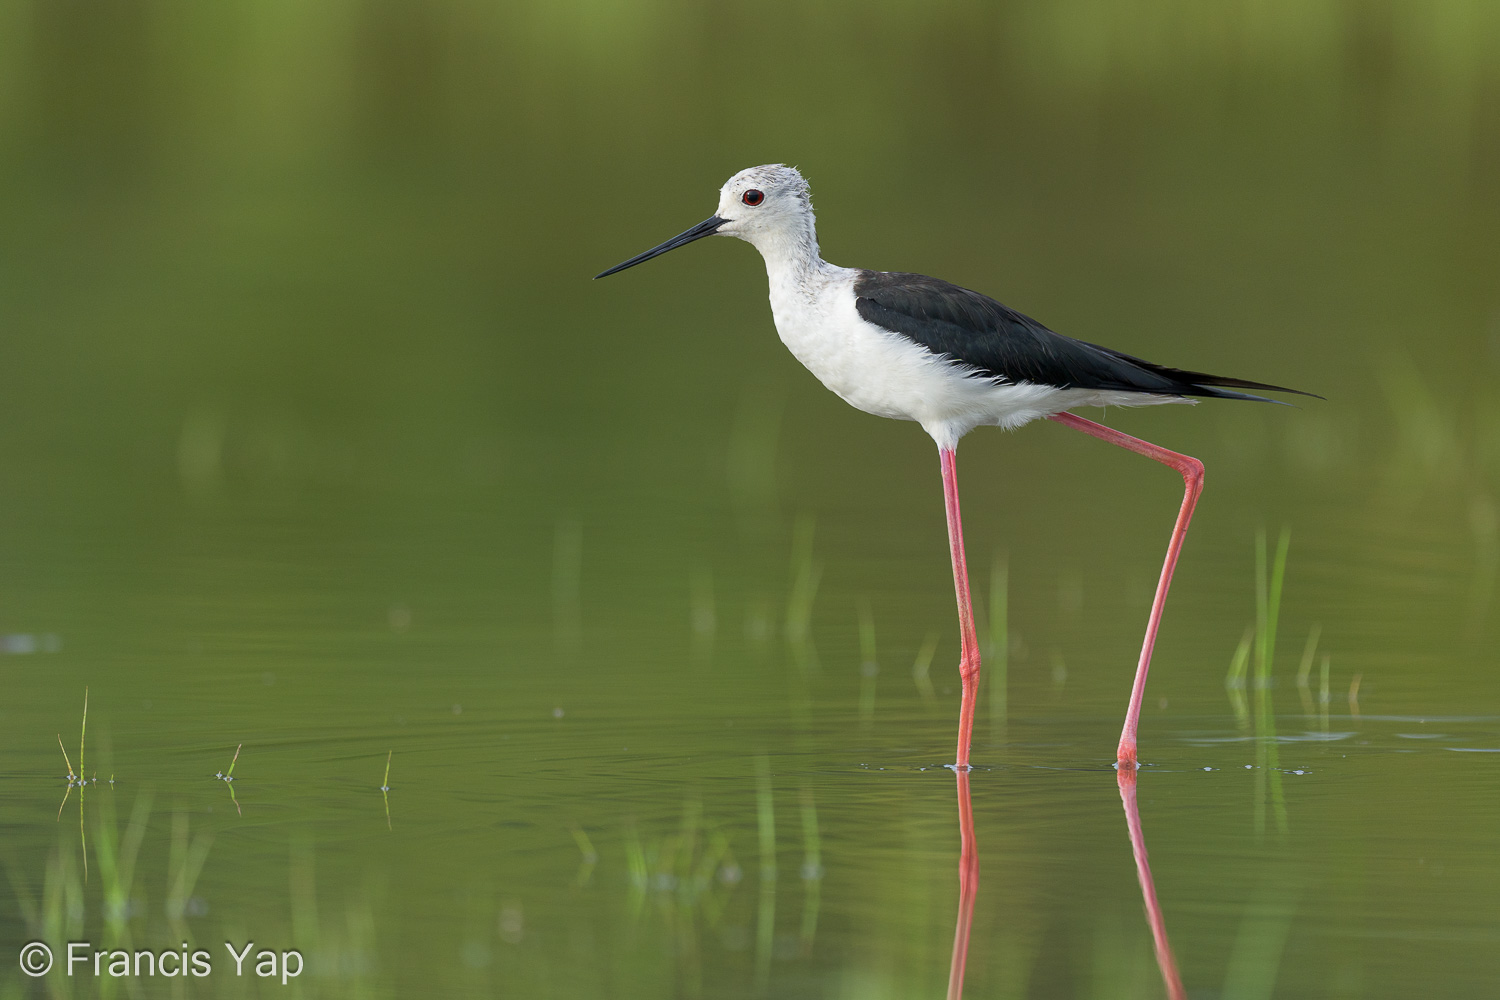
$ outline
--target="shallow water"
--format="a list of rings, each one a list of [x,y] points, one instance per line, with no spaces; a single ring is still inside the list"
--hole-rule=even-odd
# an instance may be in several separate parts
[[[336,995],[448,994],[934,996],[946,985],[957,895],[958,819],[951,762],[956,698],[947,615],[934,585],[871,569],[876,669],[863,667],[853,588],[834,590],[824,569],[801,647],[783,635],[794,555],[762,590],[713,572],[711,617],[700,578],[696,624],[687,565],[666,583],[640,580],[633,542],[575,522],[538,547],[531,586],[456,587],[454,578],[486,561],[463,531],[436,532],[409,550],[380,537],[402,589],[350,570],[347,583],[286,526],[250,529],[238,552],[168,560],[148,572],[89,553],[72,569],[95,589],[57,587],[89,609],[56,611],[58,649],[6,656],[14,684],[5,711],[7,871],[17,900],[6,934],[163,948],[184,940],[215,950],[213,990],[237,988],[220,939],[301,950],[310,966],[301,988]],[[1390,714],[1380,654],[1338,654],[1325,720],[1314,669],[1305,714],[1293,661],[1302,644],[1290,600],[1273,698],[1280,793],[1265,778],[1264,743],[1234,715],[1223,672],[1253,604],[1244,593],[1205,603],[1205,544],[1187,560],[1142,724],[1141,817],[1170,942],[1191,995],[1404,995],[1441,981],[1456,993],[1481,992],[1496,973],[1493,831],[1500,797],[1500,716]],[[1034,622],[1015,603],[1006,718],[983,692],[971,779],[980,870],[967,972],[970,995],[1163,995],[1110,759],[1134,653],[1138,600],[1087,589],[1076,629]],[[106,919],[111,882],[98,851],[135,825],[139,854],[124,922]],[[105,782],[64,798],[58,730],[75,764],[83,685],[89,686],[87,770]],[[928,630],[942,633],[926,698],[910,667]],[[195,842],[207,852],[189,893],[172,889]],[[871,558],[833,550],[813,528],[815,564]],[[213,779],[243,742],[232,789]],[[579,592],[568,596],[568,552],[577,548]],[[83,880],[79,808],[92,866]],[[391,792],[379,792],[389,751]]]
[[[1106,413],[1100,419],[1206,461],[1208,485],[1183,553],[1146,692],[1136,802],[1162,925],[1188,997],[1479,997],[1499,978],[1500,675],[1493,670],[1500,557],[1496,150],[1490,20],[1391,21],[1360,7],[1309,20],[1293,3],[1165,34],[1099,9],[1100,35],[1040,8],[934,5],[921,19],[890,5],[797,14],[798,43],[733,28],[760,10],[539,7],[525,16],[450,4],[322,7],[135,5],[97,22],[39,2],[0,13],[0,691],[0,948],[208,949],[212,975],[171,982],[0,972],[0,997],[114,995],[928,997],[948,991],[960,892],[956,637],[936,456],[918,429],[851,411],[800,370],[775,340],[753,251],[713,240],[596,285],[587,277],[703,218],[723,177],[748,163],[788,158],[811,176],[830,260],[940,274],[992,293],[1066,332],[1170,363],[1289,384],[1328,396],[1293,408],[1226,404]],[[1112,753],[1179,487],[1170,471],[1051,424],[966,438],[958,464],[985,666],[969,787],[978,869],[963,988],[968,997],[1167,996]],[[1225,684],[1237,647],[1256,620],[1256,537],[1291,538],[1276,646],[1266,677]],[[292,984],[235,973],[226,941],[304,959]],[[833,117],[801,94],[863,94]]]

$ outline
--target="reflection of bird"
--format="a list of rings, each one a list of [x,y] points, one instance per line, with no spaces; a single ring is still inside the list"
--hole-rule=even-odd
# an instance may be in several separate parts
[[[1168,1000],[1185,1000],[1186,994],[1167,933],[1163,913],[1157,895],[1151,871],[1141,822],[1137,797],[1136,774],[1134,768],[1121,768],[1117,774],[1117,782],[1127,821],[1127,827],[1148,923],[1153,937],[1156,960],[1168,992]]]
[[[961,1000],[967,956],[971,935],[974,907],[979,885],[980,868],[969,783],[969,775],[966,768],[956,768],[960,836],[959,887],[959,906],[956,920],[947,996],[948,1000]]]
[[[1187,486],[1151,611],[1118,752],[1119,765],[1135,767],[1137,722],[1150,658],[1172,572],[1202,484],[1202,463],[1065,412],[1075,407],[1190,402],[1192,396],[1270,401],[1235,389],[1297,392],[1256,382],[1164,367],[1055,333],[1038,322],[976,292],[922,275],[844,268],[827,263],[819,256],[808,186],[797,170],[779,164],[741,170],[722,187],[717,214],[670,240],[597,275],[602,278],[708,235],[731,235],[754,244],[766,260],[774,322],[785,345],[825,385],[856,408],[881,416],[918,421],[939,447],[962,640],[962,700],[957,767],[967,767],[980,660],[968,587],[956,480],[955,447],[963,435],[980,424],[1014,428],[1044,416],[1161,462],[1181,472]]]

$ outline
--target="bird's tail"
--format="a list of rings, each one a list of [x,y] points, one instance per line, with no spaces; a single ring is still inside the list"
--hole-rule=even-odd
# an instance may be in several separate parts
[[[1244,392],[1231,391],[1236,388],[1294,394],[1319,399],[1324,397],[1304,391],[1251,380],[1169,368],[1158,368],[1161,373],[1186,383],[1199,391],[1193,394],[1213,398],[1224,398],[1279,403],[1287,405],[1284,401]]]
[[[1177,383],[1172,392],[1178,395],[1271,402],[1288,405],[1283,401],[1249,393],[1232,391],[1234,389],[1246,389],[1293,394],[1322,399],[1317,394],[1257,381],[1174,368],[1160,365],[1104,348],[1110,353],[1148,371]]]

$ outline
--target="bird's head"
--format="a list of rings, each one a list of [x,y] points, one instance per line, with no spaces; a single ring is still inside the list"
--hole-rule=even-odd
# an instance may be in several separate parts
[[[715,215],[723,221],[718,233],[740,238],[759,246],[763,239],[775,240],[799,234],[809,228],[813,215],[808,184],[797,169],[779,164],[770,164],[745,169],[731,177],[721,189],[719,206]]]
[[[770,164],[745,169],[731,177],[721,189],[718,208],[715,215],[666,242],[597,275],[603,277],[636,265],[668,251],[710,235],[733,236],[750,242],[765,254],[783,246],[799,245],[816,253],[812,208],[807,182],[795,168],[779,164]]]

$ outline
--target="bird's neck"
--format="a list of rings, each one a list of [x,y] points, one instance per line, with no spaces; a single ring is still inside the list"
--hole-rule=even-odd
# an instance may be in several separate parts
[[[796,281],[830,266],[820,256],[815,230],[809,219],[806,225],[765,234],[754,240],[754,244],[761,253],[772,281],[790,279]]]

